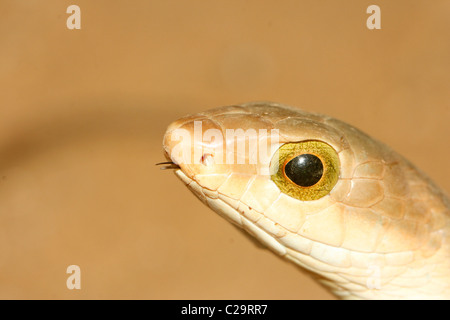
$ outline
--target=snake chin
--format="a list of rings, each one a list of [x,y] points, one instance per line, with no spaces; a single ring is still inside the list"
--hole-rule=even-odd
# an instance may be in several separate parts
[[[201,186],[194,180],[190,178],[181,170],[176,170],[175,173],[195,196],[209,207],[220,216],[234,225],[250,234],[253,238],[263,246],[273,251],[277,254],[283,256],[287,254],[286,248],[271,235],[258,226],[252,221],[240,213],[242,206],[239,209],[230,204],[234,202],[237,206],[238,201],[234,200],[223,195],[219,195],[217,192],[211,191]]]

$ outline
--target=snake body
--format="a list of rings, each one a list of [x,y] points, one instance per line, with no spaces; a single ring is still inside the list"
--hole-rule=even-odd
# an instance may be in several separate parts
[[[256,102],[241,105],[222,107],[181,118],[169,126],[164,137],[164,153],[177,169],[175,173],[199,199],[224,218],[246,231],[270,250],[310,272],[312,276],[338,297],[345,299],[450,299],[450,207],[448,197],[427,176],[394,151],[352,126],[331,117],[307,112],[279,104],[266,102]],[[285,144],[315,141],[329,145],[338,156],[338,177],[331,190],[318,199],[298,199],[282,190],[268,171],[275,153]],[[254,129],[277,130],[278,142],[270,144],[271,139],[245,135],[246,142],[254,141],[258,144],[269,143],[268,153],[259,156],[258,161],[250,163],[251,154],[246,156],[244,163],[214,163],[218,150],[217,145],[229,146],[232,141],[227,141],[226,132],[230,129]],[[223,142],[194,135],[195,124],[202,123],[202,130],[213,129],[224,134]],[[192,140],[188,143],[174,134],[181,129],[191,134]],[[202,158],[191,162],[193,154]],[[235,147],[225,152],[236,152]]]

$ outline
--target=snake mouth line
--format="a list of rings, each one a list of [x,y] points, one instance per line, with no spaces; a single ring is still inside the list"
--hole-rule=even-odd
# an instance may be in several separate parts
[[[181,169],[180,166],[175,163],[171,161],[166,161],[168,162],[161,162],[154,165],[158,165],[157,166],[161,165],[163,166],[159,168],[162,170],[173,169]]]

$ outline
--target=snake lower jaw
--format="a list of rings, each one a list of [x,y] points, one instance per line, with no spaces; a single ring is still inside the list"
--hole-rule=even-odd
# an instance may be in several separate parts
[[[203,202],[217,214],[229,222],[247,232],[257,240],[265,247],[273,251],[277,254],[283,256],[287,254],[286,248],[271,235],[260,227],[258,226],[241,212],[242,206],[240,211],[235,207],[239,201],[224,197],[215,192],[202,187],[193,179],[189,177],[181,170],[176,170],[175,173],[199,200]]]
[[[185,174],[183,172],[181,169],[178,169],[174,171],[177,176],[184,184],[188,186],[193,180],[190,178]]]

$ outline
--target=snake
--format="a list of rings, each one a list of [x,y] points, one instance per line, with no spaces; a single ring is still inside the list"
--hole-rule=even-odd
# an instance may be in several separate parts
[[[298,266],[340,299],[450,299],[450,204],[447,194],[409,161],[386,145],[353,126],[335,118],[272,102],[252,102],[243,104],[215,108],[180,118],[169,125],[163,139],[163,152],[168,161],[163,163],[166,169],[173,169],[177,177],[208,207],[249,235],[254,240],[286,260]]]

